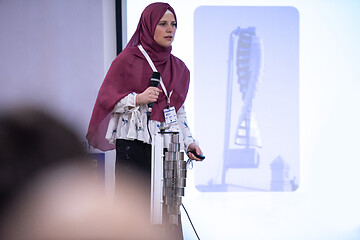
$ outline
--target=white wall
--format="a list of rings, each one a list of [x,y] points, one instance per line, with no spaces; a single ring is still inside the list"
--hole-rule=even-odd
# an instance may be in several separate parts
[[[299,51],[300,135],[300,188],[296,191],[287,193],[253,192],[201,193],[194,188],[194,176],[202,166],[207,164],[206,160],[202,163],[195,164],[195,168],[189,175],[184,201],[201,239],[244,239],[248,240],[281,239],[304,240],[302,239],[320,240],[324,239],[351,240],[360,238],[360,194],[358,190],[360,162],[358,147],[360,114],[358,110],[360,82],[360,73],[358,67],[360,60],[360,14],[360,2],[355,0],[225,0],[218,1],[202,0],[168,1],[175,9],[178,19],[178,28],[174,44],[174,54],[184,60],[192,73],[190,89],[186,104],[190,125],[196,137],[208,139],[209,135],[199,136],[194,128],[197,116],[195,109],[194,95],[201,93],[201,89],[195,89],[198,79],[194,78],[194,11],[198,6],[293,6],[299,11],[300,27]],[[128,36],[130,37],[134,31],[141,12],[151,1],[128,1]],[[183,213],[183,220],[186,239],[196,239]],[[221,17],[218,21],[219,26],[226,24]],[[213,114],[208,114],[211,119]]]
[[[43,107],[73,128],[86,144],[85,136],[92,111],[100,86],[109,67],[116,54],[115,0],[87,0],[67,1],[45,0],[6,0],[0,2],[0,108],[9,108],[27,105],[33,105]],[[107,193],[111,195],[114,183],[114,163],[115,159],[114,151],[106,153],[106,160],[105,164]]]
[[[81,0],[74,1],[20,0],[8,1],[0,1],[0,77],[1,81],[0,96],[0,104],[2,108],[16,105],[35,104],[48,108],[71,125],[84,137],[98,90],[109,65],[116,53],[115,44],[115,30],[113,1]]]

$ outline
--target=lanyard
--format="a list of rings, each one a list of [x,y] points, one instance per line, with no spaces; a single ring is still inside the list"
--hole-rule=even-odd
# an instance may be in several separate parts
[[[143,54],[151,67],[154,72],[158,72],[153,62],[146,51],[145,50],[140,43],[138,46],[139,49]],[[163,83],[161,76],[160,77],[160,83],[165,95],[167,99],[168,104],[170,104],[170,98],[173,92],[172,90],[169,95],[168,97],[167,91]]]

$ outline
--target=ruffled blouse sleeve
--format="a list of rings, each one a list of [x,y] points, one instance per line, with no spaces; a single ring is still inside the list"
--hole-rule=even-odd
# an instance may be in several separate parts
[[[189,127],[186,115],[186,113],[184,105],[182,105],[179,109],[177,113],[178,122],[181,134],[182,134],[184,145],[184,149],[187,150],[187,149],[191,143],[195,143],[198,145],[197,141],[193,138],[191,131]]]

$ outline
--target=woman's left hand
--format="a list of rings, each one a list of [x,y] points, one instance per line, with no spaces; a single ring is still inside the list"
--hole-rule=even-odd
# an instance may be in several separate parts
[[[198,161],[202,161],[203,159],[198,158],[192,153],[190,152],[192,151],[197,152],[195,153],[199,155],[203,155],[203,154],[199,146],[194,143],[191,143],[188,148],[187,151],[187,155],[190,159]]]

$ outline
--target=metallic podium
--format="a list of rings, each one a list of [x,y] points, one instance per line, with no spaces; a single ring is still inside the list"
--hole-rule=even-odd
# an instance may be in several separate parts
[[[151,224],[171,224],[178,225],[180,216],[180,207],[182,203],[182,198],[184,195],[184,191],[186,184],[186,161],[184,161],[184,152],[180,151],[179,132],[161,132],[154,135],[152,150],[151,177]]]

